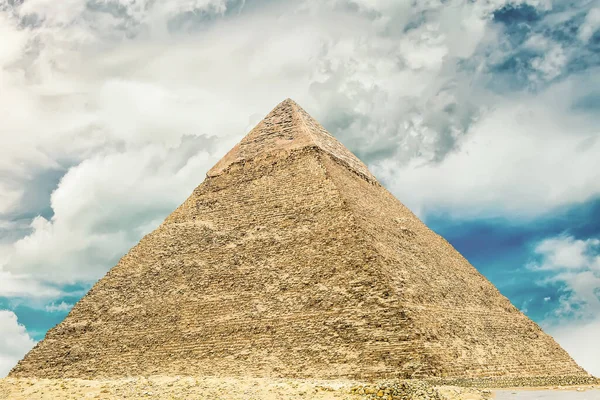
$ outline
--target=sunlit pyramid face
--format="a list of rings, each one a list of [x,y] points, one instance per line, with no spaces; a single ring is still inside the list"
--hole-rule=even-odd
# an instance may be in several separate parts
[[[144,237],[74,308],[67,318],[44,338],[11,372],[12,377],[111,377],[154,374],[355,378],[546,376],[586,376],[585,372],[540,328],[515,308],[444,239],[430,230],[378,182],[364,164],[294,102],[285,99],[210,171],[202,185],[153,232]]]

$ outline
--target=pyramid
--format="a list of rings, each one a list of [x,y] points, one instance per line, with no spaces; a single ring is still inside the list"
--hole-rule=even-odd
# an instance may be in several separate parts
[[[49,331],[46,336],[10,373],[11,377],[84,378],[161,375],[185,375],[371,379],[419,377],[507,377],[588,376],[555,341],[516,308],[442,237],[434,233],[380,184],[365,165],[292,100],[287,99],[278,106],[209,171],[202,185],[154,231],[143,238],[78,302],[63,322]]]

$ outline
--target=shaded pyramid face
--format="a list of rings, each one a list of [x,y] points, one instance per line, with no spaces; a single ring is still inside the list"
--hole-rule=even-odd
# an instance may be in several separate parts
[[[555,341],[513,306],[446,241],[434,233],[378,183],[363,164],[290,99],[280,104],[209,172],[206,179],[179,208],[129,252],[13,370],[10,376],[59,377],[111,377],[141,375],[207,375],[339,378],[554,376],[588,376]]]

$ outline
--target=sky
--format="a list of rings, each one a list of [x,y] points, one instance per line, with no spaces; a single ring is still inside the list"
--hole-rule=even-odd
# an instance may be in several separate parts
[[[52,327],[61,321],[73,306],[143,235],[150,232],[202,182],[208,169],[277,104],[290,96],[366,163],[380,182],[439,234],[444,236],[517,307],[548,331],[588,371],[600,376],[600,153],[600,1],[576,0],[292,0],[63,0],[59,7],[54,0],[0,0],[0,378]]]

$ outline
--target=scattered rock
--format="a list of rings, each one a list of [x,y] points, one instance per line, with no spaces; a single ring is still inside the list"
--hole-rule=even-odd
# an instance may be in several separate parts
[[[381,382],[368,385],[360,385],[352,387],[350,393],[362,395],[367,398],[386,400],[410,400],[414,399],[431,400],[444,400],[445,398],[441,396],[438,390],[429,383],[422,381],[414,381],[397,381]]]

